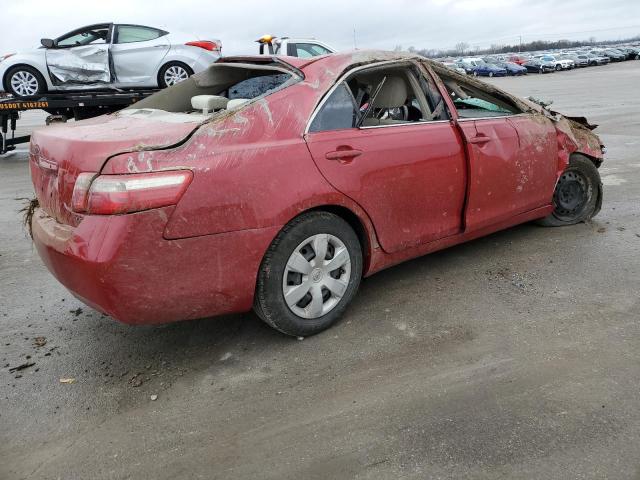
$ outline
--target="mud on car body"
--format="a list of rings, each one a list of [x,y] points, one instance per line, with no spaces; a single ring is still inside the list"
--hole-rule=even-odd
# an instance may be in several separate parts
[[[570,119],[420,57],[395,53],[360,51],[306,59],[262,56],[222,58],[205,71],[117,113],[71,124],[46,127],[33,133],[30,151],[30,168],[39,203],[32,220],[34,242],[47,267],[77,298],[117,319],[132,324],[157,323],[254,310],[267,323],[288,335],[311,335],[336,323],[357,291],[361,278],[403,261],[527,221],[537,220],[547,225],[568,225],[589,219],[599,210],[602,192],[597,169],[603,158],[600,142],[585,119]]]

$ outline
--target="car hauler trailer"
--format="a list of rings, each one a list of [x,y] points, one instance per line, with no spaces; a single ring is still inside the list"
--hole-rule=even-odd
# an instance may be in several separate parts
[[[15,137],[15,131],[22,111],[42,109],[49,113],[46,124],[56,121],[64,122],[70,119],[81,120],[120,110],[158,91],[158,89],[148,89],[146,90],[82,92],[49,93],[32,97],[6,98],[0,100],[0,154],[4,154],[15,149],[18,144],[29,142],[30,135]]]

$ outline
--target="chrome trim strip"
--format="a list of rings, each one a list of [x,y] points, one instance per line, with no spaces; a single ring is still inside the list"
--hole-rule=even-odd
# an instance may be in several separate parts
[[[381,128],[394,127],[413,126],[420,125],[430,125],[438,123],[451,123],[451,120],[439,120],[435,121],[421,121],[404,123],[383,125],[363,126],[359,127],[359,130],[377,129]]]
[[[458,117],[458,122],[461,123],[471,121],[475,121],[490,120],[495,119],[512,118],[523,114],[514,114],[512,115],[506,115],[487,117],[482,117],[462,118]]]

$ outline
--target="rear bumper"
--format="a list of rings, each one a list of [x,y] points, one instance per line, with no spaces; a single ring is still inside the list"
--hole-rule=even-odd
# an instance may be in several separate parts
[[[274,227],[168,241],[161,235],[174,206],[133,214],[114,216],[86,216],[77,227],[62,225],[38,208],[32,222],[34,243],[41,258],[56,278],[77,297],[94,308],[128,324],[153,324],[247,311],[252,307],[257,272],[264,253],[280,228]]]

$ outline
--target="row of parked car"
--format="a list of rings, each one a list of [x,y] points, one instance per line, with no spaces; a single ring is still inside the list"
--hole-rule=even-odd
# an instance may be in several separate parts
[[[495,55],[491,55],[483,57],[465,57],[454,59],[442,59],[442,63],[462,73],[478,76],[511,76],[524,75],[528,73],[547,73],[583,67],[595,66],[627,60],[640,59],[640,45],[626,45],[613,48],[591,47],[585,47],[573,50],[562,50],[547,52],[541,52]]]

